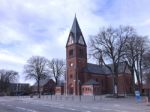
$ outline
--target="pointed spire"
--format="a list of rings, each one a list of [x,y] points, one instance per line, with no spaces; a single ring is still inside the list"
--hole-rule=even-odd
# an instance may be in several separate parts
[[[80,35],[82,35],[82,33],[77,20],[76,15],[75,13],[75,16],[72,27],[70,32],[73,34],[73,38],[75,43],[77,43],[79,39]]]
[[[72,27],[71,28],[68,40],[66,46],[69,45],[74,44],[72,43],[76,43],[77,45],[77,43],[83,45],[87,46],[86,45],[86,44],[83,36],[79,25],[77,20],[76,13],[75,15]]]
[[[75,43],[77,43],[78,39],[79,39],[79,35],[83,34],[82,33],[79,26],[76,16],[75,14],[75,16],[72,27],[70,32],[74,34],[73,35]]]

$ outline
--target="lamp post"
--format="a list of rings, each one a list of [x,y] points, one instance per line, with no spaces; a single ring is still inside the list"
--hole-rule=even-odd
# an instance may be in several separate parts
[[[65,79],[65,94],[67,97],[67,79]]]
[[[68,82],[67,75],[67,70],[64,71],[65,75],[65,92],[67,97],[68,91],[67,93],[68,89],[67,91],[68,86],[67,88],[68,83],[67,85]]]
[[[74,87],[73,94],[76,95],[76,94],[77,88],[76,90],[77,87],[76,86],[77,82],[78,81],[74,80]]]
[[[80,80],[78,80],[78,92],[80,101],[81,101],[81,97],[80,84]]]
[[[18,96],[18,84],[17,82],[16,89],[16,96]]]
[[[64,91],[64,92],[67,97],[68,92],[67,94],[67,85],[68,81],[67,78],[67,69],[65,69],[64,72],[65,78]]]

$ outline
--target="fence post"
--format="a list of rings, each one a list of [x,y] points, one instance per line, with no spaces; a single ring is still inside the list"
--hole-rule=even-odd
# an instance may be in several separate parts
[[[94,102],[95,100],[95,93],[94,95]]]
[[[51,95],[51,101],[52,99],[52,93]]]
[[[55,99],[57,100],[57,95],[55,95]]]
[[[81,95],[79,95],[80,100],[81,102]]]
[[[72,94],[72,100],[74,100],[74,96]]]

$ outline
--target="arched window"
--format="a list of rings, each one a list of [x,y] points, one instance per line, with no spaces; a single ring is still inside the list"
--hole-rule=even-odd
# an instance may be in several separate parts
[[[74,53],[73,54],[73,49],[70,49],[69,52],[69,57],[73,57]]]
[[[77,55],[81,58],[85,57],[84,56],[84,50],[83,49],[79,49],[79,54]]]
[[[72,77],[72,73],[70,76],[70,79],[72,79],[73,75]]]

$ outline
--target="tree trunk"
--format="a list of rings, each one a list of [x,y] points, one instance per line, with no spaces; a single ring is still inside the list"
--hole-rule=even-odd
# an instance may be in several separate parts
[[[134,93],[135,90],[135,81],[134,74],[134,70],[132,68],[131,72],[132,78],[132,87]]]
[[[114,84],[115,94],[114,94],[117,98],[118,96],[118,75],[115,75],[115,86]]]
[[[40,91],[40,81],[39,78],[37,82],[38,84],[38,89],[37,87],[38,91],[37,89],[38,94],[38,98],[42,97],[41,96]]]
[[[148,102],[150,102],[150,89],[148,89]]]
[[[138,83],[138,89],[140,92],[141,94],[141,85],[140,80],[139,73],[136,69],[135,72],[136,70],[136,75]]]
[[[142,58],[140,61],[140,82],[141,86],[140,84],[141,94],[142,92],[143,84],[142,80],[143,82],[143,78],[142,65]]]
[[[114,66],[114,87],[115,95],[114,93],[115,97],[118,97],[118,66]]]
[[[56,85],[58,85],[58,79],[56,78],[55,77]]]

